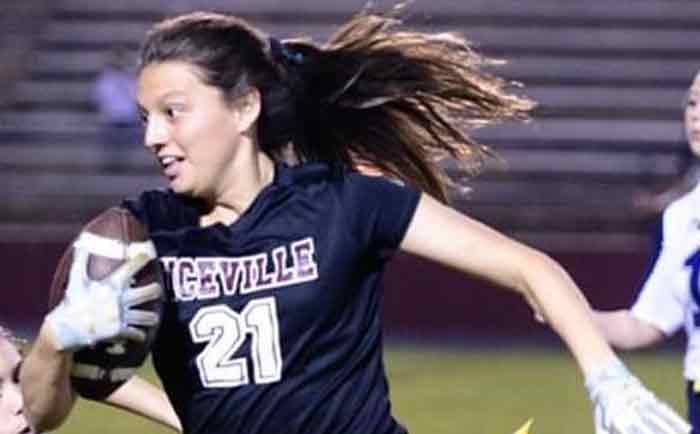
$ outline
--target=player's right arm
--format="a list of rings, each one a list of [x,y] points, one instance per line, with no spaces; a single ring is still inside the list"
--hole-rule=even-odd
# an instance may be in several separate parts
[[[180,421],[163,390],[144,380],[136,376],[134,376],[110,395],[105,402],[113,406],[147,418],[179,432],[182,432]]]
[[[116,338],[141,340],[145,338],[143,331],[137,329],[134,324],[153,326],[158,322],[151,312],[142,313],[131,308],[135,298],[125,295],[133,276],[151,259],[145,255],[137,254],[127,259],[124,263],[102,280],[93,280],[87,276],[87,266],[89,254],[86,247],[75,245],[73,258],[65,293],[62,300],[45,318],[36,341],[24,362],[20,374],[20,382],[29,423],[37,431],[53,430],[65,421],[75,402],[75,394],[70,381],[73,353],[102,341]],[[144,286],[132,289],[144,298],[159,292],[161,287]]]
[[[30,424],[36,432],[51,430],[61,425],[69,414],[75,402],[75,394],[70,383],[70,371],[72,364],[72,353],[63,352],[58,350],[51,328],[44,323],[34,344],[31,351],[24,361],[20,373],[20,381],[25,407],[25,413]]]
[[[20,371],[20,379],[25,405],[25,412],[31,425],[37,432],[54,429],[61,425],[68,416],[74,405],[76,396],[71,386],[69,376],[72,360],[71,354],[57,350],[50,327],[43,326],[30,354],[25,360]],[[181,431],[180,422],[164,392],[147,381],[135,376],[109,396],[104,402],[110,405],[149,419],[177,431]]]

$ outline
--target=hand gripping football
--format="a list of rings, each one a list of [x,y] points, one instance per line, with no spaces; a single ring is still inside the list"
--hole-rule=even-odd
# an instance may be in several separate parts
[[[49,295],[50,318],[56,327],[63,332],[67,348],[80,348],[74,353],[71,377],[73,386],[81,396],[92,399],[104,399],[130,378],[146,359],[157,333],[157,327],[162,311],[162,274],[156,258],[155,247],[148,238],[146,228],[126,209],[114,207],[105,211],[87,224],[63,255],[55,272]]]

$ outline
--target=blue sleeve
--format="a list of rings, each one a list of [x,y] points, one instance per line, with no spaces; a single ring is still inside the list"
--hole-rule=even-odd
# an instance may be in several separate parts
[[[654,222],[650,231],[651,237],[651,251],[641,283],[637,290],[637,296],[638,296],[655,267],[660,256],[664,239],[663,226],[663,212]]]
[[[415,212],[420,196],[420,192],[411,187],[399,184],[381,177],[371,177],[353,173],[347,175],[346,181],[344,186],[343,205],[350,220],[350,224],[354,232],[366,246],[379,250],[395,250],[401,243]]]

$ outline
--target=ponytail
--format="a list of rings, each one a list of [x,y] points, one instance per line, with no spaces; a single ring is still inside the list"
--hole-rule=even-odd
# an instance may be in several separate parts
[[[509,93],[504,89],[508,83],[483,71],[483,67],[500,63],[477,54],[464,38],[452,33],[426,33],[396,30],[402,22],[396,17],[379,15],[365,11],[355,16],[332,36],[325,45],[318,46],[309,41],[297,40],[281,43],[271,40],[272,57],[280,63],[293,97],[296,125],[292,134],[295,155],[302,161],[321,161],[344,164],[350,167],[367,166],[414,186],[444,201],[447,199],[446,186],[450,182],[439,162],[446,157],[456,158],[474,174],[482,167],[490,151],[468,135],[468,130],[508,119],[527,119],[527,113],[535,105],[529,99]]]

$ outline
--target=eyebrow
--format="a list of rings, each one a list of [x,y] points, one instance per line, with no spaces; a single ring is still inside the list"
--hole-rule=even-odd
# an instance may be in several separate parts
[[[186,96],[184,91],[180,90],[172,90],[157,98],[156,102],[161,103],[168,98],[170,98],[176,96]],[[136,105],[139,111],[146,113],[147,111],[137,100]]]

